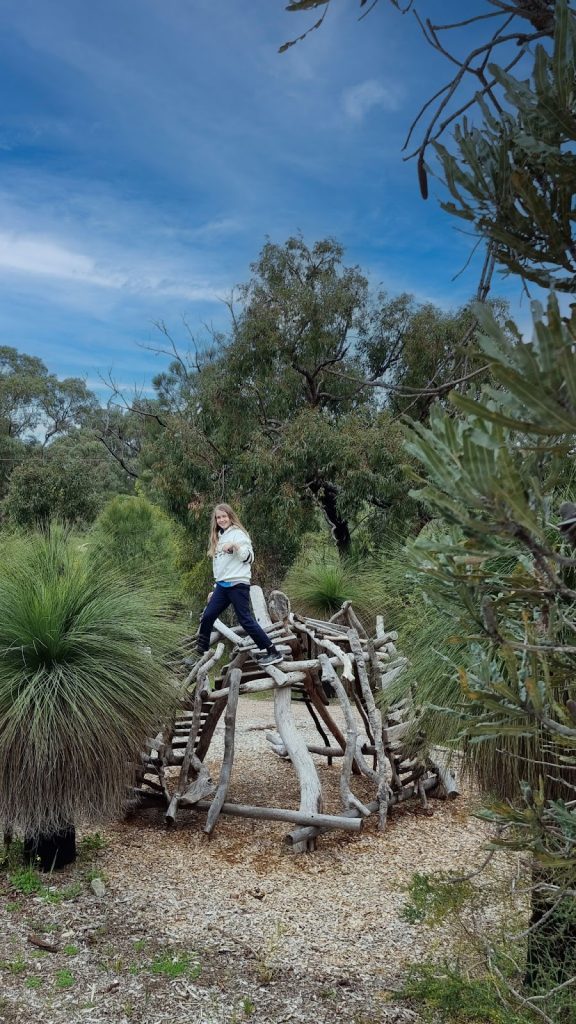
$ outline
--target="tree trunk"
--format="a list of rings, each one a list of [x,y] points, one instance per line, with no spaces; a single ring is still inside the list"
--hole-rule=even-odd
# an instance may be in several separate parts
[[[310,488],[319,502],[330,527],[340,556],[345,556],[349,554],[351,545],[351,536],[347,520],[343,519],[339,513],[337,505],[337,497],[338,491],[335,485],[327,481],[319,480],[314,480],[308,484]]]
[[[37,835],[26,835],[24,842],[24,855],[26,859],[33,863],[41,870],[47,872],[58,870],[75,861],[77,856],[75,827],[70,825],[49,833],[41,833]]]

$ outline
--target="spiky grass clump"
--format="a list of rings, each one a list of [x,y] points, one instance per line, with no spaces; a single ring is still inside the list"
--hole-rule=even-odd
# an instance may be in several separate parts
[[[297,609],[313,615],[331,615],[339,609],[344,601],[349,600],[358,614],[367,619],[381,611],[385,597],[378,560],[341,559],[333,549],[313,549],[309,552],[303,553],[290,569],[283,583],[283,587]]]
[[[0,758],[3,768],[0,780],[0,823],[30,833],[48,832],[81,821],[95,821],[121,813],[133,774],[133,767],[145,740],[169,715],[177,694],[162,661],[164,652],[174,646],[176,626],[165,618],[161,591],[130,583],[113,570],[94,572],[86,554],[62,530],[57,529],[6,545],[0,573]]]

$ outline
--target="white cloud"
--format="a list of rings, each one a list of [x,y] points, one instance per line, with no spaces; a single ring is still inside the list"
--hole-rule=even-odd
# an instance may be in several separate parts
[[[189,301],[215,301],[219,296],[214,286],[204,281],[191,282],[184,279],[173,268],[163,264],[160,257],[154,267],[135,253],[122,253],[119,260],[112,259],[98,260],[51,237],[17,232],[0,232],[0,271],[35,277],[47,277],[61,282],[127,292],[134,295],[151,293],[185,299]]]
[[[345,89],[342,95],[342,106],[347,117],[356,122],[361,122],[368,113],[375,107],[380,107],[388,111],[393,111],[398,109],[400,105],[401,94],[397,88],[386,86],[381,82],[375,79],[370,79]]]

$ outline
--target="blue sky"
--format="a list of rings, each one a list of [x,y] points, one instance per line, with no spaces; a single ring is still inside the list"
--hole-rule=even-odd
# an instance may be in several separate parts
[[[89,4],[74,0],[4,0],[0,58],[0,85],[5,101],[0,137],[0,342],[42,357],[54,373],[84,377],[94,389],[109,370],[121,386],[144,385],[167,361],[142,347],[161,343],[153,322],[164,320],[181,346],[186,346],[183,318],[200,338],[205,322],[225,330],[228,317],[222,300],[244,279],[267,236],[278,243],[300,230],[309,243],[330,234],[345,245],[347,262],[360,264],[375,285],[394,293],[405,289],[445,307],[457,306],[475,290],[478,264],[452,283],[469,252],[470,242],[440,209],[434,195],[427,203],[420,201],[413,164],[404,164],[400,152],[406,128],[420,105],[446,78],[447,66],[422,40],[414,22],[382,0],[368,18],[358,23],[356,0],[335,0],[322,28],[281,56],[277,47],[306,28],[314,18],[286,13],[283,0],[112,0]],[[462,18],[460,0],[420,0],[423,14],[445,21]],[[468,0],[466,14],[486,9],[481,0]]]

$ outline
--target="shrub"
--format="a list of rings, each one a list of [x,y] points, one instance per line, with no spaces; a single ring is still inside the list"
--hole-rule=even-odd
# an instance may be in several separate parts
[[[107,504],[98,517],[90,533],[88,541],[91,560],[98,565],[109,566],[128,576],[152,579],[159,581],[175,594],[181,589],[180,570],[182,539],[178,527],[170,519],[164,511],[143,496],[118,495]]]

